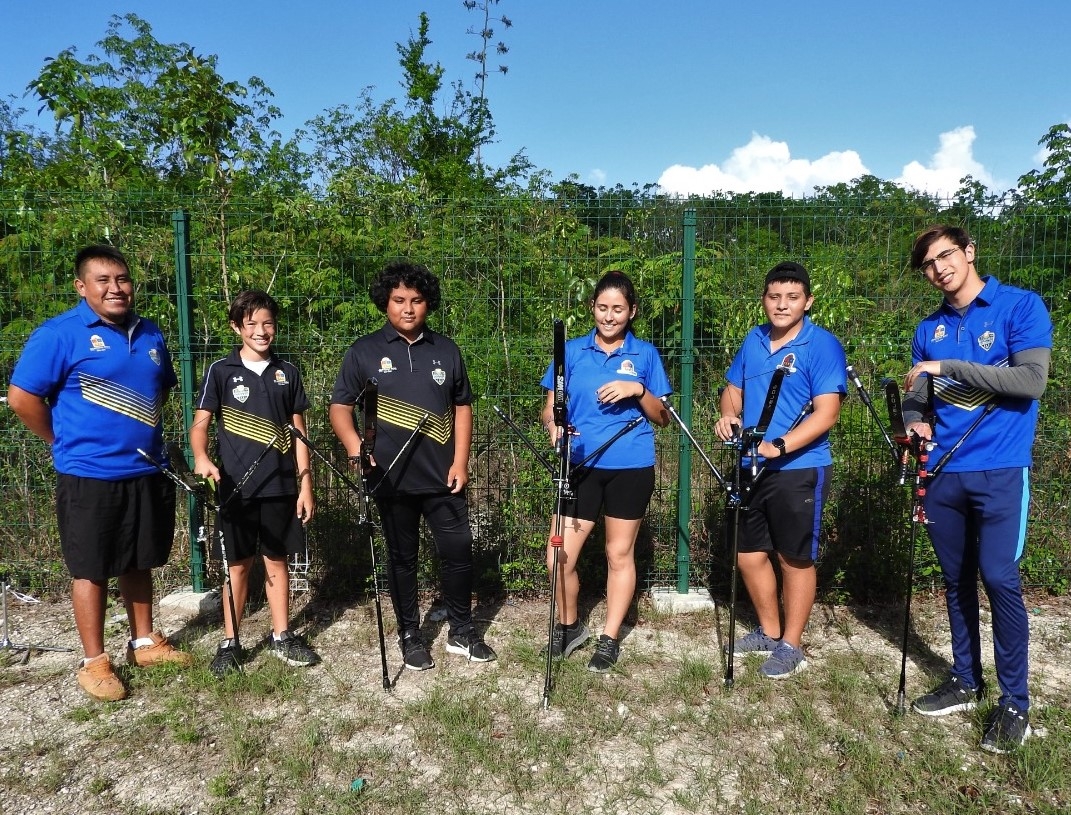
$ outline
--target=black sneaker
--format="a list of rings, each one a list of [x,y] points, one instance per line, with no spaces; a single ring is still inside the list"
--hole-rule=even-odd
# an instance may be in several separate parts
[[[588,628],[579,621],[569,628],[559,623],[555,623],[549,646],[552,658],[558,659],[567,657],[587,641],[590,635]],[[547,645],[540,651],[544,657],[547,652]]]
[[[240,648],[233,639],[226,639],[220,643],[215,656],[210,664],[210,671],[219,679],[224,679],[228,674],[241,672],[241,665],[242,653]]]
[[[435,664],[427,648],[424,643],[419,631],[406,631],[399,640],[405,665],[412,670],[422,671],[434,668]]]
[[[616,664],[620,650],[619,641],[604,634],[600,636],[594,653],[587,666],[589,671],[601,673],[609,672]]]
[[[445,650],[449,653],[461,655],[474,662],[488,662],[496,659],[496,654],[472,628],[465,631],[450,635],[447,640]]]
[[[301,636],[286,630],[277,639],[274,634],[270,637],[269,648],[270,653],[282,660],[291,666],[304,667],[315,665],[320,662],[320,658]]]
[[[1032,732],[1026,712],[1021,712],[1012,703],[1005,703],[997,706],[991,711],[987,719],[981,745],[982,749],[999,754],[1006,754],[1023,745]]]
[[[984,693],[984,685],[980,684],[978,688],[970,688],[961,679],[953,675],[932,691],[916,699],[912,704],[912,708],[915,712],[928,716],[941,716],[961,711],[968,711],[974,709]]]

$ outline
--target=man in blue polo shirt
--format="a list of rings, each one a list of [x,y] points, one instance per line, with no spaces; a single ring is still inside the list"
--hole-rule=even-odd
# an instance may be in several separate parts
[[[473,427],[471,387],[459,347],[451,339],[426,327],[427,314],[438,309],[441,299],[439,279],[423,265],[400,261],[387,264],[370,287],[371,300],[388,319],[384,327],[355,341],[346,353],[332,393],[329,415],[333,430],[354,463],[360,458],[361,438],[354,424],[354,409],[370,379],[376,379],[378,394],[378,424],[373,461],[375,469],[368,482],[380,516],[388,550],[388,576],[404,662],[411,670],[433,669],[434,661],[421,635],[417,573],[421,517],[428,522],[439,556],[443,598],[450,624],[445,650],[476,662],[489,662],[497,657],[473,625],[471,610],[473,576],[472,537],[465,491]],[[426,413],[429,418],[417,433],[419,422]]]
[[[832,459],[828,438],[846,394],[846,360],[841,344],[831,333],[813,324],[807,314],[813,303],[808,272],[797,262],[782,262],[766,275],[762,303],[768,322],[750,331],[729,368],[715,431],[720,439],[729,440],[743,428],[757,426],[775,370],[785,371],[774,414],[757,452],[766,469],[748,493],[748,510],[741,513],[738,564],[760,626],[734,644],[735,652],[769,655],[759,671],[767,678],[784,679],[808,667],[800,642],[816,596],[816,567],[822,516],[830,485]],[[795,427],[791,426],[809,402],[813,411]]]
[[[963,443],[927,488],[925,503],[928,532],[943,572],[954,662],[946,682],[914,701],[913,710],[932,717],[974,708],[983,691],[977,581],[980,576],[991,604],[997,677],[1002,694],[986,720],[981,747],[1004,754],[1022,744],[1030,734],[1028,684],[1029,621],[1021,591],[1019,564],[1024,550],[1029,491],[1029,473],[1040,398],[1046,386],[1052,343],[1052,323],[1043,301],[1034,293],[1006,285],[989,276],[982,278],[975,267],[976,249],[965,229],[939,224],[924,231],[914,242],[910,261],[944,297],[941,307],[918,325],[911,348],[913,365],[906,378],[905,418],[910,432],[936,443],[931,456],[937,462],[962,439]],[[927,414],[935,419],[935,429],[923,419]],[[932,379],[933,404],[927,401]]]
[[[164,462],[161,413],[166,396],[177,380],[159,327],[133,312],[133,285],[126,260],[113,246],[97,245],[80,250],[75,261],[75,287],[82,299],[78,306],[45,322],[33,332],[12,374],[8,398],[11,407],[30,431],[50,445],[57,476],[57,516],[64,560],[72,576],[72,601],[74,616],[85,655],[77,675],[80,686],[94,698],[111,701],[125,698],[127,691],[114,672],[104,646],[104,621],[109,578],[116,577],[124,601],[131,633],[126,656],[130,665],[147,666],[163,662],[190,663],[189,655],[174,648],[152,625],[152,568],[166,564],[173,542],[175,499],[173,484],[137,451],[141,448]]]

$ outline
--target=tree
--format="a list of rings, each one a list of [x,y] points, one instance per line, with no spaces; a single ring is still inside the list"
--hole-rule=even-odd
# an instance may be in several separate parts
[[[337,194],[364,195],[383,186],[407,186],[423,197],[482,195],[529,172],[531,165],[520,151],[502,169],[488,170],[480,162],[480,149],[494,138],[493,120],[485,96],[468,91],[460,81],[444,87],[445,72],[439,63],[428,62],[427,49],[431,45],[429,17],[422,11],[416,35],[397,47],[402,74],[403,103],[393,98],[376,103],[370,87],[363,90],[355,108],[341,104],[307,123],[314,146],[313,161],[318,177],[327,189]]]
[[[1019,178],[1018,185],[1019,193],[1024,201],[1028,203],[1058,207],[1062,212],[1066,212],[1071,205],[1071,124],[1065,123],[1054,124],[1038,143],[1044,147],[1046,155],[1041,170],[1032,170]]]
[[[263,157],[278,134],[270,129],[273,121],[282,114],[268,102],[273,93],[255,76],[244,85],[219,76],[216,55],[199,55],[187,43],[165,44],[156,40],[148,23],[135,15],[112,16],[105,37],[97,44],[102,53],[80,61],[72,47],[49,59],[28,88],[55,118],[56,139],[50,158],[56,170],[51,181],[60,186],[76,185],[93,190],[112,190],[162,180],[177,190],[230,194],[242,180],[246,168],[263,166]]]

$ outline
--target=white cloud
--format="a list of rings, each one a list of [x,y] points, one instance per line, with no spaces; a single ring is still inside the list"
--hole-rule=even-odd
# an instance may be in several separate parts
[[[748,145],[734,149],[722,166],[712,164],[697,168],[674,164],[663,172],[658,183],[666,195],[706,195],[716,191],[731,192],[769,192],[780,191],[788,195],[801,195],[810,193],[814,187],[845,182],[869,173],[858,153],[852,150],[831,152],[815,160],[792,158],[787,143],[773,140],[754,132]]]
[[[605,185],[607,178],[607,173],[603,170],[597,168],[591,170],[588,174],[588,179],[591,184],[597,187]]]
[[[960,180],[968,175],[990,188],[996,187],[994,178],[973,156],[972,150],[976,135],[973,126],[968,125],[940,134],[940,146],[926,167],[916,160],[904,166],[900,177],[893,179],[898,185],[941,196],[952,196],[960,187]]]

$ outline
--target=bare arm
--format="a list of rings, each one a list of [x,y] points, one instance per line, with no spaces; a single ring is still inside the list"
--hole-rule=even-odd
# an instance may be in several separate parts
[[[640,408],[648,420],[659,427],[666,427],[670,420],[669,414],[659,398],[649,392],[643,383],[631,380],[617,380],[604,384],[598,391],[599,402],[613,404],[628,398],[636,398]]]
[[[193,423],[189,432],[190,447],[194,458],[194,471],[197,475],[211,479],[218,483],[220,479],[219,469],[211,459],[208,452],[208,431],[213,415],[210,411],[199,409],[195,411]]]
[[[451,486],[451,493],[458,493],[465,487],[469,480],[468,469],[472,438],[473,426],[473,415],[471,405],[456,405],[454,409],[454,458],[446,479],[447,486]]]
[[[816,396],[812,401],[813,413],[793,429],[782,436],[785,443],[786,454],[802,448],[811,443],[833,427],[838,420],[842,403],[846,395],[838,393],[829,393]],[[770,458],[777,458],[781,452],[768,440],[763,440],[758,447],[759,455]]]
[[[730,384],[723,389],[720,401],[720,416],[715,425],[715,433],[721,441],[726,441],[733,437],[742,426],[742,389],[734,385]]]
[[[44,399],[13,385],[8,390],[8,403],[12,409],[29,431],[50,445],[54,442],[51,407]]]
[[[295,457],[297,468],[297,476],[299,491],[296,506],[297,517],[304,523],[308,523],[315,512],[315,503],[312,484],[311,455],[308,447],[303,443],[295,441]],[[307,437],[306,427],[303,414],[295,413],[292,417],[291,422],[301,433]]]
[[[336,404],[332,403],[329,408],[329,418],[333,431],[345,449],[348,456],[352,458],[360,455],[361,438],[355,427],[353,419],[353,405]]]

